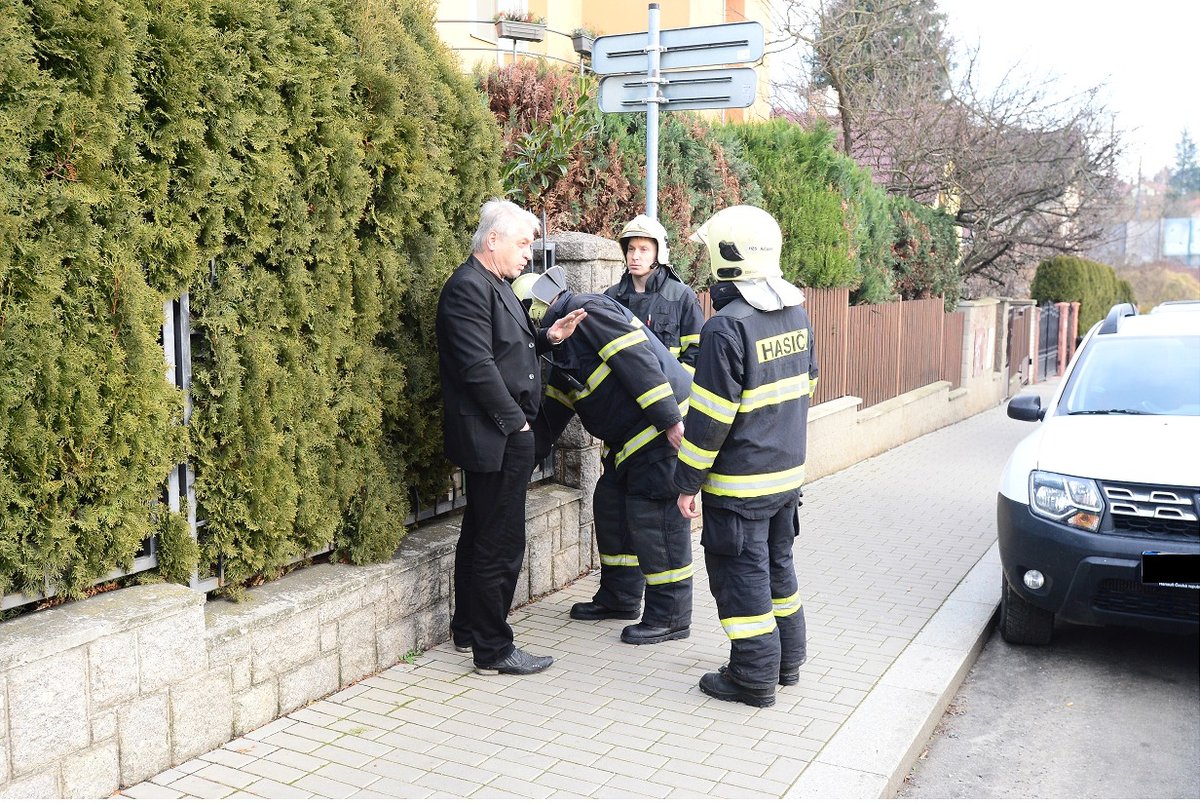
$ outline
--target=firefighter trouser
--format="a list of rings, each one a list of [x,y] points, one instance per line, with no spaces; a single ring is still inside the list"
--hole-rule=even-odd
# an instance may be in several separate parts
[[[729,671],[733,678],[748,689],[775,689],[781,669],[790,670],[799,667],[806,660],[806,624],[793,564],[793,548],[798,532],[797,503],[791,502],[766,519],[747,519],[729,510],[703,505],[704,524],[702,538],[711,591],[715,599],[721,624],[731,641]]]
[[[644,590],[646,603],[641,621],[649,625],[678,629],[690,626],[692,611],[692,562],[690,524],[678,511],[672,477],[676,458],[673,454],[654,461],[637,461],[637,456],[631,456],[623,472],[616,471],[607,457],[594,493],[593,504],[597,543],[601,562],[601,582],[593,601],[607,608],[632,611],[637,609]]]

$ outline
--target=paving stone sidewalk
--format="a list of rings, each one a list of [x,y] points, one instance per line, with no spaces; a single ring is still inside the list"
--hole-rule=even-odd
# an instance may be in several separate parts
[[[618,641],[623,622],[575,622],[566,615],[572,603],[591,598],[599,578],[594,574],[511,614],[518,645],[556,658],[549,671],[530,677],[476,675],[469,654],[458,654],[448,642],[120,793],[128,798],[235,797],[292,798],[860,798],[892,795],[978,650],[999,596],[999,567],[994,547],[996,484],[1005,459],[1031,425],[1007,419],[1002,405],[807,485],[795,555],[809,634],[809,655],[798,686],[779,688],[776,707],[761,710],[708,698],[696,686],[700,676],[725,662],[729,645],[718,623],[698,542],[695,609],[691,639],[636,647]]]

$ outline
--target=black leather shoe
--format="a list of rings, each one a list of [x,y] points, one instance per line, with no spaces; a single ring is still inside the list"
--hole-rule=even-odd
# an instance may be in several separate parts
[[[606,619],[637,620],[641,612],[637,609],[629,610],[619,610],[611,609],[591,601],[573,604],[570,611],[570,618],[578,620],[601,620]]]
[[[771,692],[750,689],[742,686],[731,678],[727,672],[712,672],[703,675],[699,683],[699,688],[706,694],[721,701],[738,702],[760,708],[772,707],[775,703],[775,694]]]
[[[788,668],[780,667],[779,684],[782,686],[791,686],[798,685],[799,681],[799,666]],[[728,665],[722,665],[717,672],[721,673],[726,673],[728,669]]]
[[[484,666],[476,664],[475,669],[476,673],[484,675],[507,674],[526,675],[540,672],[548,668],[553,662],[553,657],[535,657],[514,646],[513,652],[504,660],[496,664]]]
[[[469,641],[465,642],[461,642],[456,639],[453,642],[454,650],[460,653],[471,653],[473,649],[473,644]]]
[[[621,641],[631,644],[652,644],[671,640],[684,639],[690,637],[690,627],[675,629],[663,626],[653,626],[643,622],[626,627],[622,630]]]

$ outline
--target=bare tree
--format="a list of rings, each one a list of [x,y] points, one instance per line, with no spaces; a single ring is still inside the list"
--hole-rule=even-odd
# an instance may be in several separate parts
[[[933,0],[793,0],[780,5],[775,27],[780,34],[774,50],[797,45],[810,54],[803,70],[790,78],[790,95],[806,108],[785,110],[805,121],[828,115],[816,93],[831,92],[842,151],[871,169],[876,181],[890,192],[947,208],[965,232],[960,270],[970,292],[1024,292],[1023,275],[1041,258],[1056,253],[1079,253],[1107,234],[1102,219],[1113,203],[1120,140],[1095,88],[1073,96],[1055,97],[1053,81],[1030,83],[1010,75],[986,95],[975,88],[975,51],[962,48],[944,32],[944,19]],[[955,68],[954,58],[963,58],[962,69]]]

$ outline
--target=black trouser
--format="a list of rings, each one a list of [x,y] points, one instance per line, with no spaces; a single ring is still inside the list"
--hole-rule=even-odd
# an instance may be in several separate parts
[[[757,689],[775,689],[781,669],[798,668],[806,660],[806,625],[793,563],[793,546],[798,533],[797,503],[791,502],[766,519],[749,519],[729,510],[703,504],[704,523],[702,537],[711,591],[715,599],[721,624],[731,641],[729,671],[735,680],[747,687]]]
[[[692,561],[690,523],[679,512],[676,504],[677,496],[672,478],[676,459],[674,453],[655,460],[638,460],[639,456],[632,456],[620,472],[612,465],[610,452],[594,491],[593,506],[597,543],[601,558],[601,583],[593,601],[610,609],[633,611],[638,608],[644,589],[646,602],[641,622],[675,630],[690,626],[692,611]]]
[[[455,640],[473,644],[475,664],[488,665],[504,661],[513,652],[513,633],[507,619],[525,553],[526,494],[534,464],[534,437],[531,430],[509,435],[501,469],[495,472],[464,472],[467,501],[456,551],[454,578],[455,610],[450,624]]]

